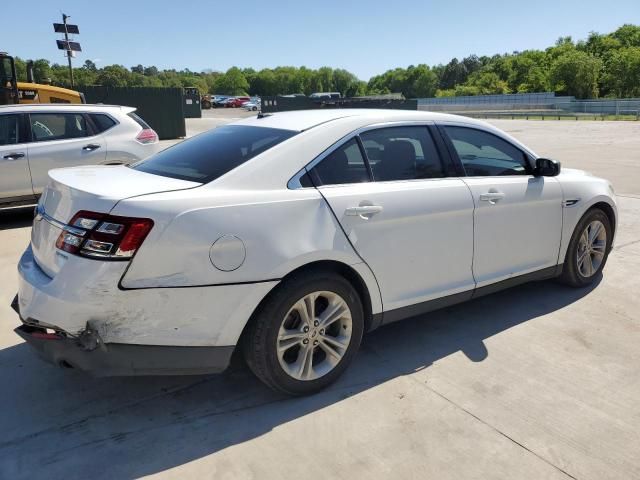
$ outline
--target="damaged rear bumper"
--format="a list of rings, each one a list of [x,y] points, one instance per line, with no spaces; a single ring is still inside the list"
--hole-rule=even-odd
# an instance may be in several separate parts
[[[16,328],[15,332],[37,351],[41,358],[50,363],[63,367],[76,369],[87,372],[95,376],[169,375],[220,373],[227,368],[234,350],[234,346],[179,346],[143,345],[116,343],[103,343],[96,332],[86,331],[78,336],[72,336],[63,331],[58,331],[39,326],[37,320],[26,319],[22,325]],[[11,306],[19,313],[18,300],[17,295]]]

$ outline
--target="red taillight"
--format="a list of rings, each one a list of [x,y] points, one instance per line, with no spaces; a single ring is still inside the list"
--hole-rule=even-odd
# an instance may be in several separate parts
[[[61,233],[56,242],[56,247],[69,253],[94,258],[119,260],[118,259],[130,259],[144,240],[154,224],[151,219],[116,216],[86,211],[78,211],[71,220],[66,228]]]
[[[158,140],[158,135],[152,128],[146,128],[139,132],[139,133],[136,137],[136,141],[143,144],[147,144],[156,143]]]

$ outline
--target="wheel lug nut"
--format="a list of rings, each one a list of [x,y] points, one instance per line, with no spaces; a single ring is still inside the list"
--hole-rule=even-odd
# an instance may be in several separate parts
[[[320,332],[321,335],[324,335],[324,331],[325,333],[324,329],[321,329]]]
[[[302,343],[306,345],[307,344],[309,343],[309,340],[307,339],[303,339]]]
[[[303,329],[303,330],[306,334],[309,330],[309,327],[307,326],[306,325]]]
[[[318,341],[316,339],[313,343],[314,346],[317,346],[318,345]]]
[[[316,328],[319,324],[319,321],[315,320],[317,321],[314,321],[314,326],[316,326]]]

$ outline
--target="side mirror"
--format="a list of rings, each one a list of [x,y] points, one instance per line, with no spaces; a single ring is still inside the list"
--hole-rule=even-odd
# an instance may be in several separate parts
[[[556,176],[560,173],[561,167],[560,162],[553,160],[545,158],[536,158],[536,165],[534,173],[535,176]]]

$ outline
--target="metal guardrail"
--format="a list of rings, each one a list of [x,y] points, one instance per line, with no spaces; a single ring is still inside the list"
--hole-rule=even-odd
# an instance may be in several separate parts
[[[570,118],[577,121],[581,119],[598,120],[606,120],[610,117],[616,117],[617,120],[621,117],[635,117],[635,121],[640,120],[640,111],[630,111],[630,113],[620,113],[619,115],[611,114],[585,113],[575,113],[559,111],[530,111],[528,112],[469,112],[459,113],[462,115],[474,118],[495,119],[523,119],[527,120],[534,119],[539,119],[543,120],[550,119],[555,119],[560,120]]]
[[[452,113],[471,114],[488,114],[492,112],[513,112],[517,112],[539,110],[552,111],[554,116],[563,116],[561,112],[565,112],[570,116],[576,115],[615,116],[635,116],[637,120],[640,110],[640,99],[606,99],[578,100],[571,96],[556,96],[552,93],[533,93],[531,94],[515,94],[453,97],[418,99],[418,109],[423,110],[440,111]]]

